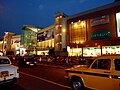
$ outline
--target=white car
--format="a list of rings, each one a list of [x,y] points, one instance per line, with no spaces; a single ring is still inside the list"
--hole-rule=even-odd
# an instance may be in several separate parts
[[[0,84],[4,84],[5,83],[17,81],[18,77],[19,79],[18,67],[11,64],[11,62],[9,58],[5,56],[0,56]]]
[[[120,90],[120,55],[109,55],[105,56],[101,56],[96,58],[89,67],[81,67],[83,66],[73,67],[64,71],[66,71],[66,75],[65,78],[67,78],[71,83],[74,90],[79,90],[87,88],[85,87],[95,90]]]

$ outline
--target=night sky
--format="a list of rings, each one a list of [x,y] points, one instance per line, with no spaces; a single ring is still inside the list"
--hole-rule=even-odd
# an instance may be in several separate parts
[[[38,27],[42,27],[43,28],[48,26],[54,24],[54,17],[56,13],[61,12],[62,12],[68,15],[73,15],[81,12],[84,11],[94,8],[104,5],[114,2],[114,0],[0,0],[0,35],[4,35],[4,32],[9,31],[7,32],[12,32],[18,34],[20,34],[22,29],[23,25],[29,25]]]

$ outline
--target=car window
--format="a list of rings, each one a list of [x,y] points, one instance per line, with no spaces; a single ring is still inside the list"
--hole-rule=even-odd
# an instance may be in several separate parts
[[[85,59],[81,60],[79,64],[82,65],[86,65],[90,66],[94,60],[95,59]]]
[[[0,64],[10,64],[9,60],[7,59],[0,59]]]
[[[110,59],[98,59],[100,60],[96,60],[92,66],[93,69],[101,69],[110,70],[110,68],[111,64]]]
[[[115,70],[119,70],[120,72],[120,59],[116,59],[114,60],[115,66]]]

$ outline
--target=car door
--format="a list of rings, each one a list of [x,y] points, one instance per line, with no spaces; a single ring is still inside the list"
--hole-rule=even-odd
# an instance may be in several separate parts
[[[120,90],[120,58],[116,58],[112,61],[115,61],[113,62],[114,64],[113,65],[114,67],[113,80],[115,88],[115,90]]]
[[[109,59],[99,59],[97,60],[90,66],[89,71],[87,78],[87,82],[89,82],[85,84],[89,87],[92,87],[93,89],[106,90],[114,90],[113,83],[111,77],[111,72],[112,74],[111,69],[111,60]]]

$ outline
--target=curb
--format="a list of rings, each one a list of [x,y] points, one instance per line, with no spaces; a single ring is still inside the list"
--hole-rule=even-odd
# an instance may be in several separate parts
[[[58,68],[63,69],[70,68],[70,66],[66,66],[54,65],[42,64],[37,64],[40,65],[48,67]]]

